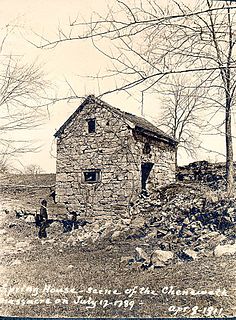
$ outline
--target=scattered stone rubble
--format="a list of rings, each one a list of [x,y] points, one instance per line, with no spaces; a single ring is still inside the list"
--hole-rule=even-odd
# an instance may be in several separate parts
[[[224,198],[223,194],[218,193],[213,191],[207,187],[202,187],[183,184],[176,184],[171,186],[161,189],[151,196],[146,198],[141,198],[131,206],[129,218],[118,218],[115,220],[95,220],[84,224],[78,221],[78,227],[70,232],[65,234],[67,245],[76,245],[80,244],[84,246],[91,244],[97,245],[106,241],[113,243],[139,241],[140,246],[136,248],[133,256],[125,257],[121,259],[122,264],[145,268],[162,267],[178,259],[188,261],[197,259],[201,256],[218,256],[235,253],[235,240],[236,202],[234,198],[230,199]],[[162,257],[168,257],[167,261]],[[145,250],[141,247],[145,245]]]
[[[119,217],[105,221],[92,219],[87,221],[80,219],[68,229],[65,221],[51,221],[47,227],[48,238],[63,243],[67,246],[87,246],[92,245],[128,243],[133,249],[132,256],[122,257],[121,264],[137,268],[153,268],[162,267],[177,261],[188,261],[195,260],[202,256],[214,256],[219,257],[226,254],[236,254],[235,236],[236,226],[236,198],[227,199],[222,192],[212,191],[209,187],[191,183],[191,185],[179,183],[158,190],[148,197],[142,197],[130,206],[129,216],[125,218]],[[19,219],[31,224],[31,220],[25,215]]]

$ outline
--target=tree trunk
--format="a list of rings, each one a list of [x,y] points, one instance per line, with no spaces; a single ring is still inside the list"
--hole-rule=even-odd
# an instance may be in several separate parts
[[[178,153],[178,147],[176,147],[175,150],[175,171],[177,174],[178,162],[178,157],[177,159]]]
[[[225,127],[226,147],[226,180],[227,196],[231,196],[233,192],[234,181],[234,177],[233,158],[233,145],[232,141],[231,122],[231,107],[230,98],[226,99],[226,110]]]

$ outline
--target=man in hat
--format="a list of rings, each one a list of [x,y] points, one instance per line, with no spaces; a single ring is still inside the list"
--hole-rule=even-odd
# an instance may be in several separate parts
[[[41,204],[39,216],[39,238],[46,238],[47,236],[46,230],[48,218],[47,207],[47,202],[44,198],[41,202]]]

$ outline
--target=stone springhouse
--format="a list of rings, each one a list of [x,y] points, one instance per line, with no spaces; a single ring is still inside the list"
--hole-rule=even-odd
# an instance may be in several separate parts
[[[55,134],[57,141],[57,158],[56,189],[57,201],[61,203],[68,203],[78,210],[85,216],[92,216],[115,215],[126,212],[129,207],[141,193],[151,192],[153,188],[170,184],[175,181],[175,150],[177,143],[174,139],[143,118],[122,111],[93,96],[88,96],[84,101]]]

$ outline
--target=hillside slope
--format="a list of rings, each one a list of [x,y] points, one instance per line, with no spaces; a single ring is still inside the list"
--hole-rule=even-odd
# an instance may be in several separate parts
[[[54,204],[50,195],[50,187],[35,186],[29,189],[19,188],[3,189],[1,195],[0,236],[1,240],[0,257],[1,257],[0,300],[1,315],[41,317],[188,317],[232,316],[236,314],[235,297],[236,266],[234,253],[224,251],[218,254],[216,248],[235,247],[235,223],[236,203],[235,198],[229,199],[225,198],[223,192],[201,185],[183,183],[160,189],[148,198],[141,198],[131,206],[129,214],[125,217],[119,217],[114,221],[94,221],[88,218],[82,218],[77,221],[77,228],[72,228],[67,216],[65,207]],[[39,208],[39,201],[45,197],[49,203],[49,222],[47,230],[48,237],[42,240],[38,238],[38,229],[35,225],[33,216]],[[16,217],[15,210],[22,213],[21,217]],[[52,291],[47,291],[45,285],[51,286]],[[66,287],[76,289],[68,293]],[[191,289],[199,292],[199,294],[191,294]],[[163,260],[163,255],[169,255],[168,259]],[[185,294],[178,294],[184,290]]]

